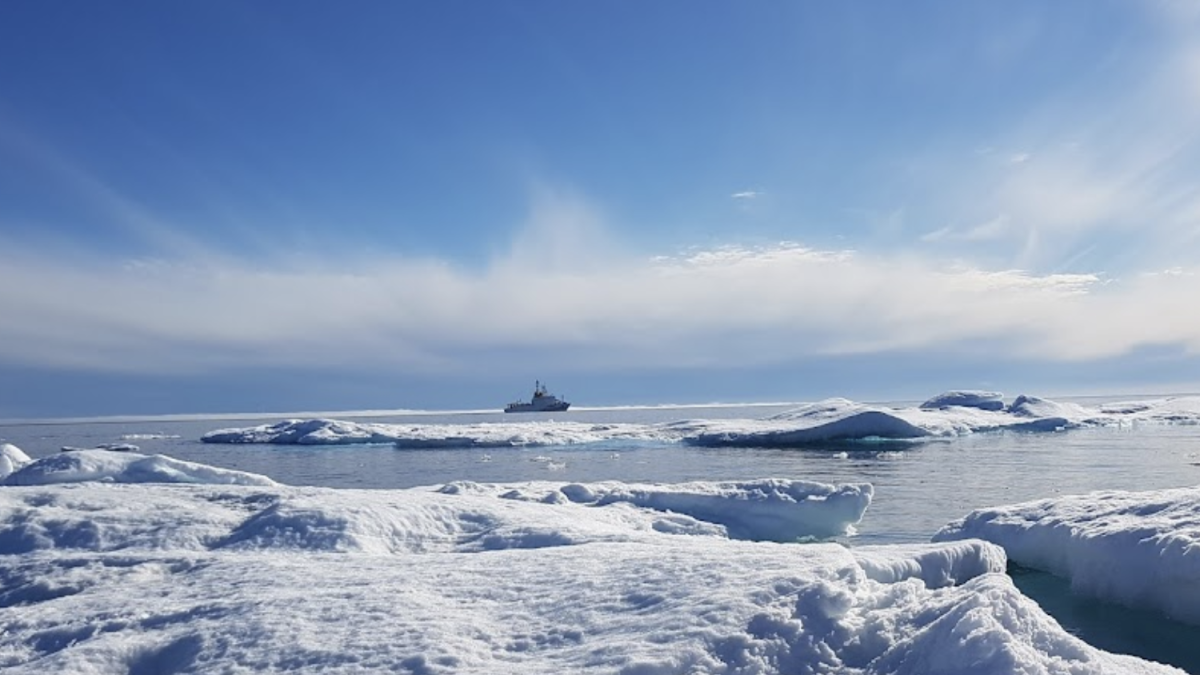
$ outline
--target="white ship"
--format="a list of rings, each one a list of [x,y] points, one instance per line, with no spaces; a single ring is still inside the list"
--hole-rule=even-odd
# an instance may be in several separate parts
[[[564,411],[569,408],[570,403],[547,392],[545,386],[539,381],[535,381],[535,389],[531,400],[527,402],[521,401],[516,401],[508,404],[504,409],[505,413],[524,412],[553,412]]]

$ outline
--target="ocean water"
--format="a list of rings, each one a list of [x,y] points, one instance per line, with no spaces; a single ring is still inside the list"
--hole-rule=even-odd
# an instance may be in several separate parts
[[[502,483],[542,480],[568,482],[672,482],[776,477],[833,483],[868,482],[875,486],[875,498],[856,534],[843,540],[848,545],[927,542],[938,528],[976,508],[1103,489],[1146,490],[1190,486],[1200,482],[1200,425],[1150,425],[1081,429],[1049,433],[981,433],[952,439],[921,442],[872,442],[838,443],[797,448],[703,448],[671,443],[612,441],[584,445],[517,448],[400,450],[388,445],[295,446],[202,444],[198,439],[207,431],[279,421],[279,417],[266,419],[165,419],[0,424],[0,441],[13,443],[35,458],[59,452],[63,446],[85,447],[122,442],[138,445],[142,452],[268,475],[283,484],[382,489],[438,484],[461,480]],[[1104,603],[1074,600],[1067,585],[1040,573],[1013,574],[1019,586],[1065,626],[1098,647],[1178,664],[1193,673],[1200,670],[1200,639],[1177,640],[1181,636],[1200,637],[1200,630],[1145,613],[1130,613]],[[650,424],[691,419],[759,418],[791,408],[785,405],[678,408],[581,410],[550,414],[454,413],[336,418],[390,424],[469,424],[542,420]]]

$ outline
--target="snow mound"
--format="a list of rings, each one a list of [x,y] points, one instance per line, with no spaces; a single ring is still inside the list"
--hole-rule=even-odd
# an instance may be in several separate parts
[[[847,413],[844,417],[809,425],[760,425],[757,429],[744,424],[739,428],[731,428],[724,424],[714,424],[712,429],[686,439],[690,444],[707,447],[724,446],[761,447],[802,445],[825,441],[856,440],[874,438],[908,440],[929,437],[931,433],[897,416],[881,410],[863,410]]]
[[[0,479],[4,479],[17,470],[31,462],[31,458],[16,446],[8,443],[0,444]]]
[[[1100,411],[1090,410],[1078,404],[1058,402],[1029,395],[1020,395],[1007,407],[1007,412],[1018,417],[1037,419],[1062,419],[1075,424],[1081,424],[1092,423],[1101,424],[1106,421]]]
[[[33,461],[4,477],[0,484],[10,486],[100,481],[122,483],[187,483],[253,485],[274,485],[274,481],[264,476],[179,460],[162,455],[143,455],[131,452],[96,449],[85,449],[47,457]]]
[[[670,527],[705,524],[685,514],[638,506],[632,500],[667,493],[694,505],[698,496],[721,495],[728,510],[811,495],[815,490],[778,480],[671,486],[524,484],[502,486],[467,483],[403,490],[336,490],[292,487],[81,483],[0,489],[0,622],[0,668],[13,672],[162,673],[197,672],[621,673],[625,674],[846,673],[851,675],[1065,673],[1181,673],[1175,669],[1094,649],[1063,630],[1003,574],[1004,552],[983,541],[851,549],[833,543],[789,544],[728,539],[713,524],[686,532]]]
[[[1005,408],[1002,393],[970,390],[962,390],[942,393],[922,403],[920,407],[924,409],[939,409],[953,406],[975,408],[992,411],[999,411]]]
[[[974,511],[964,518],[947,525],[934,536],[935,542],[975,537],[1002,545],[1011,560],[1024,566],[1049,572],[1070,580],[1074,591],[1134,607],[1156,610],[1181,621],[1200,625],[1200,487],[1146,492],[1110,491],[1035,501]]]

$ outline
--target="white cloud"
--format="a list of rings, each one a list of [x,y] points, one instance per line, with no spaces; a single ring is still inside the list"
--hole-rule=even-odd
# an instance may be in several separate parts
[[[511,251],[482,269],[468,270],[437,260],[384,258],[286,266],[252,262],[95,261],[64,260],[52,251],[32,251],[6,241],[0,279],[0,360],[28,364],[151,372],[195,371],[209,368],[320,363],[425,370],[495,367],[495,354],[526,350],[579,367],[768,364],[809,356],[942,348],[979,340],[995,346],[996,355],[1070,360],[1120,355],[1141,346],[1165,343],[1200,349],[1200,315],[1185,311],[1200,294],[1200,279],[1191,274],[1137,275],[1107,282],[1095,275],[1034,274],[1008,269],[992,270],[899,252],[874,254],[813,249],[789,243],[754,249],[729,247],[651,258],[629,255],[607,239],[601,218],[579,199],[545,192]]]
[[[760,197],[764,195],[763,191],[751,190],[736,192],[730,195],[731,198],[737,200],[752,200]]]

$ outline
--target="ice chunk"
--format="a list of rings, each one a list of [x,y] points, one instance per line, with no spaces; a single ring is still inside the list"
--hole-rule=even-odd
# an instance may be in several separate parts
[[[4,443],[0,445],[0,479],[6,478],[15,471],[28,464],[33,460],[15,445]]]
[[[933,537],[937,542],[970,537],[984,539],[1002,546],[1012,561],[1069,579],[1074,591],[1135,607],[1156,610],[1181,621],[1200,625],[1200,487],[1144,492],[1097,492],[977,510],[943,528]]]
[[[920,407],[926,409],[939,409],[953,406],[962,407],[978,408],[984,410],[995,411],[1004,410],[1003,393],[969,390],[960,390],[943,393],[922,403]]]

